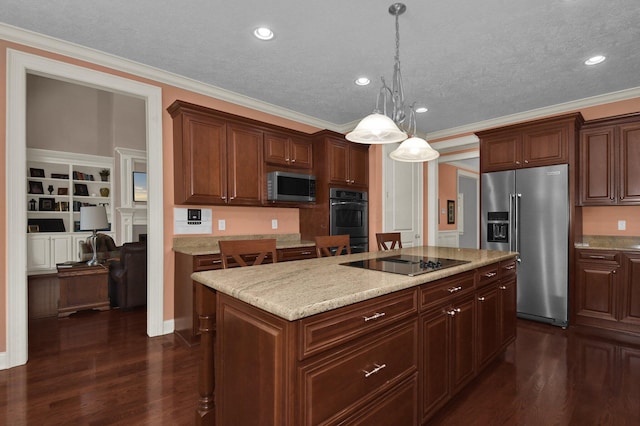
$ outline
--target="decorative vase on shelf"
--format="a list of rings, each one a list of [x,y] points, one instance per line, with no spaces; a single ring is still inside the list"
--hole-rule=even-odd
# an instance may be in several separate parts
[[[109,188],[100,188],[100,195],[103,197],[108,197],[110,192]]]

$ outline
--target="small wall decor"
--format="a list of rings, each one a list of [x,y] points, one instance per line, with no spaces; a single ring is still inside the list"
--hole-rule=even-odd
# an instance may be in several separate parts
[[[39,225],[28,225],[28,233],[35,233],[39,232]]]
[[[455,201],[453,200],[447,200],[447,224],[455,224]]]
[[[76,184],[78,183],[74,184],[74,195],[79,196],[89,196],[88,188],[86,184]]]
[[[36,181],[29,181],[29,193],[32,194],[44,194],[44,192],[42,182]]]
[[[45,174],[44,169],[36,168],[30,168],[30,177],[40,177],[44,178],[45,176]]]
[[[64,187],[59,187],[57,193],[59,195],[68,195],[68,188]]]
[[[54,211],[55,207],[55,198],[40,198],[39,201],[39,210],[42,211]]]

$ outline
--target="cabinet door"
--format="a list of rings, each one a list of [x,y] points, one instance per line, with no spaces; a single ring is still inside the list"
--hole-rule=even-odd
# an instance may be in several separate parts
[[[523,157],[522,161],[524,167],[534,167],[559,164],[563,164],[568,162],[568,129],[566,124],[551,126],[547,125],[526,130],[523,135],[522,144]]]
[[[626,125],[620,126],[619,165],[620,163],[619,190],[618,196],[620,204],[640,204],[640,123],[635,123]]]
[[[502,348],[515,340],[517,327],[517,296],[516,277],[514,273],[512,278],[504,280],[498,286],[500,325],[500,344]]]
[[[510,170],[521,167],[522,150],[521,137],[519,132],[512,132],[508,133],[503,133],[481,139],[480,148],[481,152],[480,156],[482,172],[488,172],[506,170]]]
[[[227,197],[226,132],[226,125],[224,121],[201,114],[193,114],[185,112],[174,120],[175,204],[222,204]]]
[[[354,144],[350,145],[349,160],[349,176],[350,184],[362,187],[368,187],[368,146]]]
[[[50,268],[50,251],[51,249],[49,236],[43,235],[28,235],[27,242],[27,267],[29,271],[40,270],[45,270]]]
[[[576,321],[585,324],[597,324],[603,321],[616,322],[616,300],[618,283],[617,265],[608,264],[601,262],[577,262],[576,290],[575,303],[576,317]]]
[[[624,274],[619,314],[620,321],[633,327],[632,330],[637,332],[640,331],[640,253],[624,253],[623,258],[623,268]]]
[[[349,148],[346,142],[334,140],[330,140],[328,144],[328,154],[329,182],[344,185],[350,185],[350,179],[348,174],[349,164]]]
[[[227,148],[228,162],[228,204],[237,205],[262,205],[263,183],[262,177],[263,173],[263,132],[248,126],[228,125],[228,144]]]
[[[422,317],[421,322],[421,352],[420,357],[421,365],[420,369],[422,389],[422,402],[421,409],[423,422],[449,399],[450,391],[450,378],[449,374],[451,353],[450,346],[450,329],[451,325],[448,314],[444,308],[436,308]]]
[[[290,162],[290,140],[289,136],[266,132],[264,135],[265,159],[266,162],[272,164],[288,166]]]
[[[290,159],[291,157],[290,165],[291,167],[309,169],[313,168],[313,152],[312,145],[311,141],[302,139],[292,138],[290,142]]]
[[[72,259],[72,250],[71,246],[72,238],[69,236],[52,236],[50,244],[51,244],[51,268],[55,268],[56,264],[61,263],[68,261]]]
[[[616,199],[614,187],[615,182],[614,177],[615,164],[614,159],[614,140],[615,128],[611,126],[581,131],[580,148],[580,200],[582,205],[610,205],[616,203]]]
[[[500,320],[498,289],[494,286],[479,292],[476,299],[477,303],[477,363],[480,368],[490,361],[496,353],[500,347]]]
[[[454,302],[453,308],[456,314],[451,316],[452,325],[451,327],[452,363],[451,367],[452,395],[454,394],[473,378],[475,374],[475,302],[473,296]]]

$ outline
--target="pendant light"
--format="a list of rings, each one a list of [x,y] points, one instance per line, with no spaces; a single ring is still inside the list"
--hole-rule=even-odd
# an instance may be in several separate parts
[[[405,140],[393,151],[388,155],[394,160],[404,162],[424,162],[434,160],[440,156],[439,152],[430,146],[426,140],[415,136],[416,132],[416,122],[414,106],[411,104],[410,111],[410,124],[409,128],[411,132],[411,126],[413,123],[413,133],[409,133],[413,136]]]
[[[388,9],[389,13],[395,17],[396,41],[396,49],[392,88],[388,87],[382,77],[382,87],[378,95],[374,112],[360,121],[354,130],[346,135],[346,139],[356,143],[377,144],[395,143],[406,139],[408,135],[398,127],[406,119],[404,93],[400,68],[399,51],[399,16],[406,11],[406,6],[401,3],[394,3]],[[387,103],[391,100],[392,110],[387,115]],[[378,108],[381,96],[383,101],[383,112]]]

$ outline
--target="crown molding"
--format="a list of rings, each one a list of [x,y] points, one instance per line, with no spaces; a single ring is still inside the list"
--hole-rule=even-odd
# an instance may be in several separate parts
[[[249,97],[215,86],[207,84],[163,70],[73,43],[6,24],[0,22],[0,39],[70,57],[123,72],[238,105],[321,129],[326,129],[341,133],[346,133],[354,129],[360,120],[339,124],[333,123]],[[443,139],[450,137],[542,118],[574,111],[589,107],[640,97],[640,87],[638,87],[549,106],[438,131],[426,134],[426,140]]]
[[[6,24],[0,22],[0,38],[7,41],[88,62],[182,89],[287,119],[321,129],[338,131],[341,126],[246,96],[215,86],[204,83],[163,70],[80,45]]]
[[[427,134],[428,139],[441,139],[457,135],[476,132],[492,128],[500,127],[547,117],[581,110],[586,108],[640,97],[640,87],[636,87],[619,91],[549,106],[478,122],[439,131]]]

